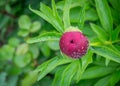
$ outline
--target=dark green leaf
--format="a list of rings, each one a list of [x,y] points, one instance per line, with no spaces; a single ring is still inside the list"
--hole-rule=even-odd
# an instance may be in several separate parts
[[[114,72],[110,78],[110,82],[109,80],[110,86],[115,86],[115,85],[120,79],[120,71],[115,71],[117,72]]]
[[[109,80],[111,76],[106,76],[108,77],[105,77],[101,79],[98,81],[97,82],[95,85],[96,86],[109,86],[108,83],[109,85]]]

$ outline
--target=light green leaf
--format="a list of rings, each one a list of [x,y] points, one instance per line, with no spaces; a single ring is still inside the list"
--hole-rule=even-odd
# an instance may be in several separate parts
[[[41,23],[38,21],[36,21],[32,23],[31,26],[30,32],[34,32],[38,31],[41,27]]]
[[[19,30],[18,34],[17,32],[18,36],[25,37],[29,35],[29,30],[22,29],[20,30]]]
[[[14,47],[17,47],[19,45],[20,41],[18,38],[14,37],[12,39],[11,37],[8,41],[8,44]]]
[[[24,79],[23,78],[21,86],[30,86],[34,83],[36,82],[38,76],[38,72],[36,71],[31,71],[33,72],[29,72],[28,75],[26,75]]]
[[[55,50],[59,50],[59,41],[48,41],[47,44],[48,45],[50,49]]]
[[[100,19],[100,21],[103,27],[106,31],[106,32],[111,33],[112,31],[113,25],[113,21],[112,17],[109,6],[108,5],[107,0],[95,0],[97,12],[98,12],[98,15]]]
[[[30,45],[29,47],[29,51],[32,55],[32,58],[35,59],[38,57],[39,53],[39,48],[35,45]]]
[[[82,75],[82,63],[81,59],[77,61],[76,61],[78,65],[77,66],[77,71],[75,77],[76,82],[78,83]]]
[[[7,45],[5,45],[1,47],[0,50],[0,60],[8,60],[8,61],[13,59],[14,55],[15,49],[13,46]]]
[[[79,19],[78,24],[79,28],[83,28],[85,19],[85,7],[87,6],[83,6],[81,10],[80,11]]]
[[[16,51],[16,55],[22,55],[27,53],[29,49],[29,45],[25,43],[22,44],[21,44],[17,47]]]
[[[105,61],[105,65],[108,66],[110,62],[110,59],[106,58]]]
[[[45,57],[49,57],[50,55],[50,49],[47,45],[47,43],[43,43],[45,44],[42,44],[41,51]]]
[[[63,25],[62,20],[59,15],[57,11],[56,4],[55,6],[55,2],[56,1],[52,0],[52,6],[53,14],[55,17],[57,21],[63,29],[64,29]]]
[[[102,66],[94,66],[89,68],[83,73],[82,78],[83,79],[91,79],[101,77],[107,75],[111,73],[116,69],[112,67],[108,67],[104,66],[106,67]]]
[[[90,23],[92,24],[90,24],[92,29],[96,34],[100,40],[104,42],[106,39],[107,41],[107,33],[105,33],[105,32],[102,28],[97,25]]]
[[[71,3],[70,8],[74,8],[80,6],[82,7],[84,4],[88,4],[89,2],[86,0],[71,0],[72,5]],[[61,0],[63,1],[59,1],[57,4],[57,8],[61,10],[63,10],[65,2],[65,0]]]
[[[65,0],[65,2],[63,12],[63,17],[64,27],[66,30],[69,26],[70,28],[70,18],[69,14],[70,10],[71,0]]]
[[[73,60],[70,59],[57,57],[54,57],[54,58],[44,63],[35,70],[38,70],[40,72],[39,75],[38,80],[40,80],[47,74],[57,67],[57,66],[71,62]]]
[[[96,86],[109,86],[108,83],[109,85],[109,80],[111,76],[106,76],[108,77],[105,77],[101,79],[98,81],[97,82],[95,85]]]
[[[104,46],[100,46],[98,47],[92,47],[93,52],[95,52],[97,54],[109,59],[116,62],[120,63],[120,54],[116,52],[112,49],[108,47]]]
[[[26,29],[24,30],[28,29],[26,30],[30,29],[31,23],[31,22],[30,18],[26,15],[23,15],[19,18],[18,22],[20,29]]]
[[[30,63],[31,59],[31,54],[29,53],[22,55],[16,55],[14,59],[14,61],[17,66],[22,68],[23,67],[24,67]]]
[[[27,42],[28,43],[42,42],[45,41],[58,41],[60,39],[61,35],[60,33],[52,32],[46,32],[48,33],[44,33],[39,36],[32,38],[28,39]]]
[[[74,75],[76,74],[78,65],[76,61],[77,61],[77,60],[73,62],[67,66],[62,74],[61,86],[70,86],[71,81]]]
[[[83,71],[87,68],[88,64],[92,63],[92,58],[93,52],[92,54],[91,50],[88,50],[88,51],[85,56],[83,56],[81,60],[82,60],[82,71],[85,72]]]
[[[42,11],[35,10],[30,7],[32,6],[29,6],[29,9],[33,12],[41,17],[55,27],[56,30],[62,33],[63,33],[63,27],[62,29],[63,24],[62,27],[54,16],[52,11],[53,10],[44,4],[42,2],[40,6],[41,6],[40,10]]]

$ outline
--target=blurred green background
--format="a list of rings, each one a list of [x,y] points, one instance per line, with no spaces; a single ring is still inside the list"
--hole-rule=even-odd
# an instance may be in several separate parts
[[[42,43],[28,44],[26,43],[26,39],[30,37],[36,36],[41,33],[52,30],[53,28],[52,26],[36,15],[30,11],[28,7],[30,3],[34,8],[39,8],[40,2],[42,2],[48,5],[52,4],[50,0],[0,0],[0,86],[20,86],[25,76],[29,72],[34,69],[43,62],[51,58],[49,57],[55,56],[59,48],[58,43],[54,42],[46,42]],[[34,86],[48,86],[51,84],[53,76],[51,75],[49,75],[46,77],[41,81],[36,83]],[[25,81],[28,82],[30,81]]]

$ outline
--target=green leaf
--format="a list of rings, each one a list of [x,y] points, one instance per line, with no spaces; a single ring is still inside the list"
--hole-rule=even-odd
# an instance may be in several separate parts
[[[98,47],[92,47],[93,52],[95,52],[97,54],[109,59],[116,62],[120,63],[120,54],[116,52],[112,49],[108,47],[104,46],[100,46]]]
[[[85,10],[86,6],[82,7],[82,9],[80,11],[79,19],[78,24],[79,28],[83,28],[85,19]]]
[[[109,0],[110,3],[115,10],[116,10],[118,11],[116,12],[120,12],[119,5],[120,5],[120,1],[119,0],[113,1],[115,0]],[[119,14],[120,13],[118,13],[118,14]]]
[[[59,68],[55,74],[55,77],[52,83],[52,86],[62,86],[60,85],[61,83],[62,76],[61,75],[64,71],[62,70],[64,70],[66,66],[62,66],[60,69]]]
[[[89,50],[86,55],[81,58],[81,62],[78,63],[78,68],[77,66],[78,70],[76,75],[76,79],[78,83],[79,81],[80,80],[82,75],[89,64],[92,63],[92,57],[93,53]]]
[[[97,82],[95,85],[96,86],[109,86],[108,83],[109,85],[109,80],[111,76],[106,76],[108,77],[105,77],[101,79],[98,81]]]
[[[94,66],[89,68],[83,73],[82,78],[83,79],[91,79],[101,77],[109,74],[113,72],[116,68],[110,67],[108,67],[104,66],[106,67],[102,66]]]
[[[70,28],[70,18],[69,14],[71,2],[71,0],[65,0],[65,2],[63,10],[63,17],[64,27],[66,30],[69,26]]]
[[[82,64],[81,60],[78,60],[77,63],[78,64],[77,67],[77,71],[75,77],[76,82],[78,83],[82,75]]]
[[[28,43],[42,42],[45,41],[58,41],[60,39],[61,35],[60,33],[52,32],[48,32],[44,33],[39,36],[32,38],[28,39],[27,42]]]
[[[63,29],[64,29],[63,25],[62,20],[59,15],[57,11],[56,4],[55,6],[55,2],[56,1],[52,0],[52,6],[53,14],[55,17],[57,21]]]
[[[6,86],[7,85],[6,81],[7,73],[5,72],[1,72],[0,75],[0,85],[2,86]]]
[[[110,62],[110,59],[106,58],[105,61],[105,65],[108,66]]]
[[[8,78],[7,85],[5,86],[16,86],[17,85],[18,77],[19,76],[12,76]]]
[[[33,12],[41,17],[55,27],[56,30],[62,33],[63,33],[63,27],[62,29],[63,25],[59,24],[59,23],[56,18],[55,18],[51,9],[52,8],[50,8],[44,4],[42,2],[40,6],[41,6],[40,10],[42,11],[35,10],[30,7],[32,6],[29,6],[29,9]]]
[[[29,47],[29,51],[32,55],[32,58],[35,59],[38,57],[39,53],[39,48],[35,45],[30,45]]]
[[[44,43],[41,48],[41,51],[45,57],[49,57],[50,55],[50,49],[47,45],[47,43]]]
[[[72,8],[80,6],[82,7],[84,4],[88,4],[90,3],[86,0],[71,0],[72,5],[71,3],[70,8]],[[61,0],[63,1],[59,1],[57,4],[57,8],[61,10],[65,10],[62,8],[64,8],[65,0]]]
[[[88,51],[85,56],[83,56],[81,60],[82,60],[82,70],[84,73],[84,71],[91,62],[92,64],[92,58],[93,52],[92,54],[91,50],[88,50]]]
[[[26,15],[23,15],[19,18],[18,22],[20,29],[26,29],[24,30],[28,29],[26,30],[30,29],[31,23],[31,22],[30,18]]]
[[[116,29],[115,27],[115,29],[112,33],[112,41],[113,41],[117,40],[120,32],[120,25],[118,25]]]
[[[38,31],[41,27],[41,23],[38,21],[36,21],[32,23],[31,26],[30,32],[34,32]]]
[[[48,41],[47,44],[48,45],[50,49],[55,50],[59,50],[60,49],[59,46],[59,41]]]
[[[113,21],[112,17],[109,6],[108,5],[107,0],[95,0],[97,12],[98,12],[98,15],[100,19],[100,21],[103,27],[106,31],[106,32],[111,33],[112,31],[113,25]]]
[[[36,71],[31,71],[33,72],[29,72],[28,75],[26,75],[24,79],[23,78],[21,86],[30,86],[34,83],[36,82],[38,76],[38,72]]]
[[[54,57],[54,58],[46,62],[39,66],[36,70],[40,72],[39,75],[38,80],[40,80],[47,74],[57,67],[57,66],[68,63],[72,61],[71,59],[65,58]]]
[[[29,53],[22,55],[16,55],[14,59],[14,61],[17,66],[22,68],[23,67],[24,67],[30,63],[31,59],[31,54]]]
[[[77,67],[78,65],[76,61],[77,61],[77,60],[73,62],[67,66],[62,74],[61,85],[62,86],[70,86],[71,81],[73,77],[76,73],[77,71]]]
[[[22,43],[24,44],[21,44],[17,47],[16,51],[16,55],[22,55],[27,53],[29,49],[29,45],[26,43]]]
[[[19,45],[20,41],[18,38],[14,37],[12,39],[11,37],[8,41],[8,44],[14,47],[17,47]]]
[[[100,40],[104,42],[105,41],[107,40],[107,33],[105,33],[105,32],[102,28],[97,25],[90,23],[92,24],[90,24],[92,29],[96,34]]]
[[[86,9],[85,16],[85,21],[94,21],[98,20],[98,16],[96,10],[92,8],[91,8],[87,10]]]
[[[115,86],[115,85],[120,79],[120,71],[115,71],[117,72],[114,72],[110,78],[110,82],[109,80],[110,86]]]
[[[1,47],[0,50],[0,60],[5,61],[3,60],[8,60],[8,61],[12,60],[14,56],[15,48],[13,46],[7,45],[5,45]]]
[[[20,31],[19,29],[18,36],[25,37],[29,35],[29,30],[21,29]]]

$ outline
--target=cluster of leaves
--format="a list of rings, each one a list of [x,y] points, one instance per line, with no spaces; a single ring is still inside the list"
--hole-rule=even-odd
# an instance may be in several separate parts
[[[55,57],[52,58],[46,62],[45,62],[27,76],[26,79],[28,79],[28,77],[34,77],[35,80],[40,80],[49,73],[54,70],[57,70],[55,74],[55,77],[53,81],[52,86],[68,86],[77,83],[81,86],[80,80],[87,81],[89,80],[87,79],[97,79],[92,81],[91,82],[91,86],[95,85],[96,86],[102,86],[104,83],[104,86],[114,86],[120,79],[119,65],[120,61],[120,56],[119,52],[120,52],[119,46],[120,48],[119,41],[120,43],[119,36],[120,29],[119,22],[119,14],[114,13],[119,11],[117,7],[119,3],[119,1],[114,2],[113,0],[105,1],[107,0],[97,0],[93,1],[83,0],[67,0],[58,2],[56,6],[54,0],[52,0],[52,8],[51,8],[46,5],[42,3],[40,5],[40,10],[35,10],[30,7],[32,6],[29,7],[31,11],[38,15],[51,24],[51,25],[57,30],[53,32],[49,32],[33,38],[27,40],[28,43],[32,43],[46,41],[51,41],[49,40],[56,41],[57,39],[58,43],[62,33],[64,33],[65,29],[71,26],[78,26],[83,33],[88,37],[90,42],[90,46],[88,52],[82,59],[74,60],[67,58],[64,55],[60,54]],[[57,65],[59,67],[56,69]],[[116,12],[111,12],[114,11]],[[117,75],[118,77],[115,76]],[[86,86],[88,85],[83,85]]]
[[[64,0],[60,1],[58,0],[56,4],[54,0],[40,0],[42,1],[36,0],[2,0],[0,3],[0,62],[0,86],[42,86],[95,86],[118,86],[120,83],[120,53],[119,55],[120,49],[120,34],[119,36],[120,28],[120,13],[119,4],[120,4],[119,0]],[[76,60],[68,58],[60,52],[59,45],[59,40],[61,36],[64,32],[69,26],[76,26],[88,37],[89,41],[89,49],[86,55],[80,59]],[[40,4],[40,9],[38,10],[32,9],[32,7],[38,7],[40,2],[44,2]],[[32,4],[33,5],[28,8],[28,4]],[[51,1],[51,7],[49,6]],[[37,14],[38,16],[34,15]]]
[[[29,3],[33,2],[35,1],[29,0],[24,0],[24,4],[22,0],[4,0],[0,1],[0,86],[16,86],[23,85],[21,84],[28,81],[22,81],[25,75],[29,73],[28,72],[32,71],[37,65],[48,59],[49,59],[50,56],[55,54],[54,51],[59,49],[59,47],[57,43],[55,42],[50,42],[52,41],[41,43],[31,44],[25,43],[26,39],[32,36],[35,36],[42,33],[46,33],[44,32],[48,31],[40,28],[45,28],[47,27],[43,24],[47,22],[42,21],[44,20],[39,19],[32,14],[31,13],[28,8]],[[47,85],[51,83],[52,79],[48,76],[42,81],[40,81],[40,85],[43,85],[43,83],[46,82],[48,83],[44,84],[45,85]],[[37,4],[40,1],[36,1],[34,4]],[[38,6],[36,5],[33,7]],[[47,1],[46,3],[48,3]],[[25,84],[24,86],[26,86]],[[54,47],[55,46],[57,47]]]

